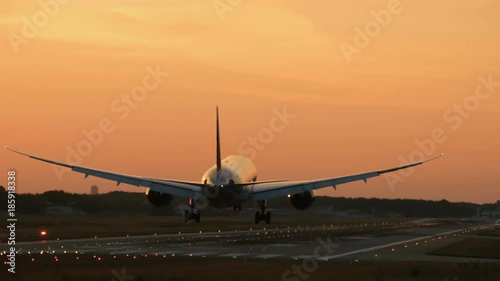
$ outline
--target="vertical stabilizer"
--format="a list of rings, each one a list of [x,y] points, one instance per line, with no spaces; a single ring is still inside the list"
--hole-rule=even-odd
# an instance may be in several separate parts
[[[219,123],[219,119],[218,106],[216,108],[216,157],[217,171],[220,171],[221,169],[221,159],[220,140]]]

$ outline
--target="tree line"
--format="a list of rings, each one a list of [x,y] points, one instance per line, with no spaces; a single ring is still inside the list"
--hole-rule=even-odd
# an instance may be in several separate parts
[[[45,214],[47,209],[52,206],[62,206],[69,207],[89,215],[173,215],[180,210],[178,206],[187,204],[187,200],[183,198],[175,198],[170,205],[158,208],[149,204],[144,193],[123,192],[119,191],[95,195],[70,193],[58,190],[36,194],[16,194],[16,212],[27,214]],[[406,199],[353,198],[335,197],[317,197],[312,207],[306,213],[311,212],[316,213],[320,212],[325,215],[333,215],[350,210],[362,215],[382,216],[391,214],[407,217],[470,217],[475,215],[478,209],[494,209],[495,204],[479,204],[463,202],[451,202],[444,200],[437,201]],[[270,208],[291,213],[296,212],[286,198],[270,200]],[[4,187],[0,186],[0,202],[4,202],[0,211],[6,211],[7,193]],[[228,214],[225,210],[207,208],[202,211],[206,214]],[[254,203],[250,202],[243,206],[244,210],[253,209]]]

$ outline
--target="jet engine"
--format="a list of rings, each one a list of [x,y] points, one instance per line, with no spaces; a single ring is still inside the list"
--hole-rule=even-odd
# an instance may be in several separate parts
[[[292,195],[288,195],[291,203],[293,207],[299,210],[304,210],[310,207],[314,201],[315,199],[315,195],[314,191],[310,191],[306,192]]]
[[[174,197],[170,194],[153,191],[149,189],[147,189],[146,194],[147,200],[153,205],[157,207],[165,206],[171,203]]]

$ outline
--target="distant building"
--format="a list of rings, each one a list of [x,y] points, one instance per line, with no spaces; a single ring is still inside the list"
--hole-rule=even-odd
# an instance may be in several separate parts
[[[481,212],[481,216],[486,217],[491,217],[492,215],[492,211],[490,210],[482,210]]]
[[[90,191],[91,195],[97,195],[98,193],[98,186],[96,185],[92,185]]]
[[[500,217],[500,200],[497,200],[495,211],[494,209],[491,213],[492,218],[493,217],[498,218]]]
[[[481,212],[481,216],[486,217],[492,217],[499,218],[500,216],[500,207],[498,207],[494,210],[484,210]]]

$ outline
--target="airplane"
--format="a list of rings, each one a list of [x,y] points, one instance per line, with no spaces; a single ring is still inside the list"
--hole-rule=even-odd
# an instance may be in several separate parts
[[[201,207],[208,205],[219,209],[232,208],[241,211],[241,205],[248,201],[256,201],[260,209],[255,214],[255,224],[264,221],[269,225],[271,221],[271,212],[267,210],[269,199],[284,197],[288,197],[293,207],[299,210],[305,210],[313,204],[315,197],[315,190],[328,187],[336,189],[338,185],[362,180],[367,184],[367,179],[388,173],[420,165],[443,156],[443,154],[430,159],[405,165],[363,173],[331,178],[301,181],[275,180],[257,181],[257,172],[256,167],[250,159],[241,155],[231,155],[221,160],[220,132],[219,127],[219,110],[216,106],[216,164],[207,170],[202,177],[201,183],[185,181],[135,176],[94,169],[51,160],[28,154],[6,147],[6,149],[33,159],[68,168],[75,172],[84,174],[85,178],[92,176],[113,181],[118,185],[122,183],[147,188],[145,192],[148,202],[157,207],[165,206],[171,203],[175,195],[189,199],[189,210],[185,210],[184,221],[187,223],[193,219],[196,223],[200,222],[201,212]]]

